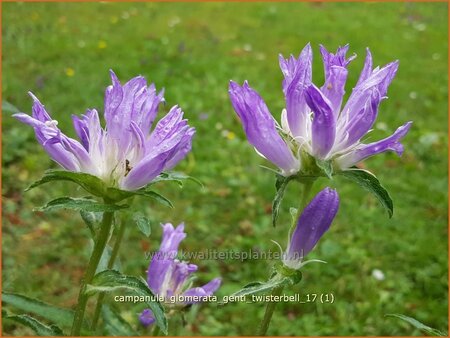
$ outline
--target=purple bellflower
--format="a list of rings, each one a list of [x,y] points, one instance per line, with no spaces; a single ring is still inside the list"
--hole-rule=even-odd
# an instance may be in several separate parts
[[[298,269],[307,262],[302,263],[303,258],[313,249],[319,240],[329,228],[339,208],[339,198],[336,191],[327,187],[318,193],[305,208],[299,218],[295,229],[291,237],[286,251],[283,257],[283,263],[290,268],[294,269]]]
[[[168,223],[162,225],[163,231],[163,238],[159,250],[153,257],[148,270],[147,281],[149,287],[154,294],[165,299],[168,306],[183,306],[191,304],[204,297],[211,296],[220,286],[221,282],[221,278],[216,278],[201,287],[197,287],[191,288],[189,278],[198,268],[196,265],[181,261],[176,258],[179,244],[186,236],[183,223],[174,228],[172,224]],[[153,324],[155,320],[151,309],[145,309],[140,316],[141,323],[146,326]]]
[[[302,157],[306,154],[323,161],[332,161],[335,167],[344,170],[371,156],[387,151],[394,151],[400,156],[404,150],[400,140],[407,134],[412,122],[407,122],[396,130],[393,135],[379,141],[367,144],[361,142],[362,138],[370,131],[377,117],[380,103],[386,98],[387,90],[398,69],[398,60],[381,67],[372,68],[372,57],[369,49],[358,81],[346,103],[342,108],[344,89],[348,73],[347,66],[356,57],[345,58],[349,46],[339,47],[335,54],[329,52],[322,46],[320,47],[325,71],[325,82],[320,89],[312,83],[312,49],[308,43],[297,59],[292,56],[286,60],[280,55],[279,62],[284,78],[282,85],[286,103],[281,115],[281,126],[275,121],[265,103],[258,93],[250,87],[246,80],[242,86],[230,81],[229,92],[233,107],[241,121],[248,140],[262,156],[266,158],[279,168],[283,176],[289,176],[303,170]]]
[[[15,114],[15,118],[33,127],[38,141],[54,161],[69,171],[82,172],[97,176],[110,185],[126,190],[134,190],[145,186],[164,170],[169,170],[185,157],[190,150],[195,129],[189,126],[183,116],[182,110],[177,106],[172,107],[167,115],[161,119],[151,131],[160,103],[164,101],[162,91],[157,93],[154,84],[148,86],[144,77],[140,76],[133,78],[122,86],[115,74],[111,71],[112,85],[106,88],[104,104],[104,116],[107,128],[101,128],[98,112],[94,109],[88,109],[85,115],[72,117],[75,130],[80,142],[63,134],[57,126],[58,122],[52,119],[38,99],[30,93],[33,100],[32,116],[23,113]]]

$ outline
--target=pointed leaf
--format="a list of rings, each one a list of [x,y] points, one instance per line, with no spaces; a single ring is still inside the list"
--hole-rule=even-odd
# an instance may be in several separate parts
[[[343,171],[336,173],[356,183],[361,187],[366,190],[372,193],[381,203],[387,211],[390,219],[393,215],[393,202],[389,194],[386,189],[382,186],[377,178],[373,174],[368,171],[361,169],[351,169]]]
[[[145,302],[152,311],[155,317],[157,324],[164,333],[167,334],[167,320],[165,316],[163,307],[161,305],[157,300],[157,298],[142,279],[132,276],[124,275],[117,271],[113,270],[105,270],[105,271],[98,273],[94,278],[91,284],[86,287],[86,294],[90,295],[101,292],[111,292],[122,289],[126,289],[134,292],[139,296],[145,297]]]
[[[395,317],[400,319],[410,324],[416,328],[430,335],[435,336],[443,336],[448,337],[448,334],[440,331],[436,329],[430,327],[411,317],[406,316],[401,314],[386,314],[386,316]]]
[[[63,170],[48,170],[41,179],[35,182],[28,187],[25,191],[27,191],[43,184],[54,181],[70,181],[75,183],[79,185],[87,191],[92,194],[96,196],[101,197],[105,196],[106,190],[106,186],[104,182],[99,178],[95,176],[85,173],[65,171]]]
[[[9,305],[26,312],[35,314],[40,316],[51,321],[59,326],[71,326],[73,321],[74,312],[70,310],[54,306],[43,302],[39,300],[18,294],[11,293],[7,292],[2,292],[2,302]]]
[[[275,227],[279,212],[280,207],[285,193],[286,188],[288,184],[295,176],[285,177],[281,175],[277,174],[276,177],[276,181],[275,185],[276,189],[276,193],[272,204],[272,223],[273,227]]]
[[[154,179],[150,184],[153,184],[164,181],[172,181],[176,183],[181,187],[183,187],[184,183],[183,181],[188,180],[190,180],[196,183],[202,187],[203,187],[203,184],[197,179],[193,177],[180,172],[163,172]]]
[[[56,199],[49,202],[45,205],[34,210],[41,211],[49,211],[63,209],[82,210],[90,212],[111,212],[122,209],[128,208],[128,205],[103,204],[91,199],[81,198],[62,197]]]
[[[133,217],[133,219],[136,223],[140,231],[147,237],[149,237],[151,233],[151,225],[149,219],[140,213],[135,213]]]
[[[36,319],[30,316],[25,314],[19,315],[9,315],[2,318],[12,320],[17,322],[32,329],[38,336],[62,336],[64,335],[62,331],[58,326],[54,325],[49,326],[42,323]]]

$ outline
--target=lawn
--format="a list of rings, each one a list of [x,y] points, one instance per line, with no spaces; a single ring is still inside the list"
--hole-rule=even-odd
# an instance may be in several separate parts
[[[26,92],[31,91],[40,99],[69,136],[75,137],[70,115],[84,113],[87,108],[103,109],[104,88],[110,83],[108,70],[112,68],[123,82],[139,74],[165,90],[166,105],[159,114],[178,103],[197,132],[192,153],[175,168],[199,179],[205,188],[189,182],[181,189],[174,183],[160,184],[158,191],[172,200],[176,208],[170,209],[148,200],[135,199],[133,205],[152,220],[152,235],[145,239],[131,219],[119,257],[122,269],[127,274],[144,276],[149,263],[145,253],[158,247],[161,236],[160,222],[185,223],[188,236],[182,245],[183,250],[258,251],[278,250],[272,239],[284,245],[289,221],[289,206],[297,204],[299,185],[291,184],[283,204],[279,225],[274,229],[271,224],[271,202],[275,192],[273,174],[259,166],[270,164],[257,155],[249,144],[229,101],[227,89],[230,78],[240,83],[246,80],[264,97],[272,113],[278,120],[284,105],[277,54],[297,54],[310,41],[314,51],[313,77],[316,84],[323,83],[323,69],[319,51],[319,43],[332,50],[347,43],[358,58],[349,65],[348,94],[355,84],[363,64],[366,47],[370,47],[377,66],[399,58],[401,67],[388,92],[389,99],[383,102],[371,138],[375,140],[389,135],[400,125],[409,120],[415,121],[404,142],[405,151],[401,159],[391,152],[364,161],[364,167],[376,174],[394,199],[395,215],[390,219],[374,197],[350,182],[336,176],[331,182],[324,179],[314,186],[314,192],[329,184],[340,192],[341,204],[336,221],[309,257],[326,261],[327,265],[313,264],[305,266],[301,283],[290,289],[287,294],[333,293],[334,304],[286,302],[278,305],[269,331],[270,335],[422,335],[416,328],[385,314],[398,313],[413,317],[434,328],[448,331],[448,229],[447,222],[448,66],[447,3],[2,3],[2,100],[30,114],[32,102]],[[79,283],[88,260],[89,231],[75,211],[40,213],[31,210],[56,197],[68,195],[83,196],[83,191],[68,183],[52,183],[24,193],[24,188],[41,177],[45,169],[57,167],[36,143],[32,129],[11,118],[11,110],[4,106],[2,117],[3,171],[2,290],[23,294],[63,307],[75,307]],[[178,317],[170,322],[169,335],[253,335],[264,311],[264,303],[237,303],[220,306],[209,302],[187,316],[188,325],[182,326]],[[273,262],[249,259],[243,260],[194,260],[200,266],[197,283],[201,284],[221,275],[223,283],[217,294],[221,297],[231,294],[247,283],[266,279]],[[144,305],[110,302],[124,318],[144,336],[150,332],[139,325],[137,317]],[[33,332],[9,321],[3,321],[3,335],[29,335]],[[380,270],[385,278],[377,278],[375,270]]]

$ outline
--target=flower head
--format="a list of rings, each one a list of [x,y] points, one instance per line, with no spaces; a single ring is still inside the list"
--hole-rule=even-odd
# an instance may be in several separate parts
[[[387,90],[398,69],[398,61],[391,62],[383,67],[372,68],[372,57],[369,49],[358,81],[345,105],[341,109],[348,72],[347,66],[356,56],[347,58],[348,45],[339,48],[335,54],[329,52],[322,46],[320,47],[325,73],[325,83],[319,88],[312,83],[312,49],[308,43],[297,59],[292,56],[286,60],[280,55],[280,67],[284,76],[282,84],[286,105],[281,116],[281,127],[276,123],[263,100],[246,82],[242,87],[231,80],[229,90],[230,98],[234,109],[241,120],[248,139],[258,152],[281,169],[281,175],[288,176],[306,169],[302,159],[306,155],[322,161],[330,161],[338,168],[344,170],[369,157],[389,150],[401,155],[403,150],[400,140],[407,134],[412,122],[405,123],[392,136],[377,142],[365,144],[360,141],[370,131],[377,117],[379,105],[386,97]]]
[[[168,223],[162,225],[163,231],[163,236],[159,251],[154,254],[147,273],[147,282],[152,292],[168,300],[167,304],[173,306],[182,306],[194,303],[196,299],[200,299],[204,297],[211,296],[219,287],[221,283],[221,278],[216,278],[201,287],[190,288],[189,278],[198,268],[196,265],[181,261],[175,258],[178,252],[178,247],[180,243],[186,236],[183,223],[174,228],[172,224]],[[141,323],[147,326],[151,324],[155,321],[154,317],[150,309],[145,309],[140,316]],[[170,297],[176,300],[178,298],[183,301],[179,302],[169,301]]]
[[[283,263],[290,268],[297,269],[301,266],[302,259],[313,249],[319,240],[329,228],[339,208],[339,198],[336,191],[327,187],[318,193],[305,208],[299,218],[295,229],[292,235],[286,252],[284,256]]]
[[[58,122],[52,119],[45,109],[43,104],[30,92],[33,102],[32,116],[23,113],[15,114],[15,118],[33,127],[38,141],[54,161],[69,171],[82,172],[97,176],[108,184],[127,190],[134,190],[145,186],[164,170],[169,170],[185,157],[190,150],[195,129],[189,126],[183,116],[182,110],[177,106],[172,107],[168,114],[151,130],[160,104],[164,100],[162,91],[158,93],[153,84],[148,86],[144,77],[140,76],[133,78],[122,86],[115,74],[111,71],[112,85],[106,88],[104,114],[106,127],[102,129],[98,112],[94,109],[88,109],[85,115],[72,117],[74,128],[80,141],[67,137],[58,127]]]

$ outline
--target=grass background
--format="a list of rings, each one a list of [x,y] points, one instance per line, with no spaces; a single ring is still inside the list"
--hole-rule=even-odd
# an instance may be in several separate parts
[[[415,122],[404,142],[406,151],[401,159],[389,153],[366,161],[363,166],[375,173],[391,193],[395,204],[395,216],[390,220],[373,197],[345,180],[322,181],[314,187],[316,191],[327,184],[338,189],[342,200],[338,218],[310,257],[328,261],[327,265],[313,264],[304,268],[304,280],[286,293],[334,293],[335,304],[309,304],[283,303],[277,309],[268,333],[275,335],[419,335],[419,331],[384,314],[399,313],[411,316],[441,330],[447,330],[448,279],[447,216],[447,57],[447,3],[130,3],[4,3],[2,17],[2,98],[25,112],[31,112],[31,100],[26,94],[29,90],[36,94],[67,134],[74,136],[69,117],[93,107],[103,110],[103,90],[109,83],[108,69],[113,69],[123,82],[140,73],[166,91],[167,108],[178,103],[197,130],[193,153],[176,168],[204,181],[204,190],[190,183],[182,190],[171,184],[161,185],[159,191],[173,200],[177,208],[170,210],[148,201],[136,200],[134,205],[152,219],[152,236],[146,240],[131,221],[120,255],[124,273],[144,276],[148,264],[144,252],[157,249],[161,233],[159,222],[186,222],[187,238],[181,246],[186,251],[219,250],[277,250],[271,239],[284,243],[289,220],[288,211],[298,198],[299,186],[290,185],[279,226],[274,230],[270,224],[271,200],[274,194],[274,176],[258,166],[267,163],[256,154],[248,143],[228,100],[227,86],[230,79],[240,82],[247,80],[265,99],[277,119],[284,105],[281,89],[282,76],[277,64],[278,53],[297,55],[307,42],[311,42],[315,53],[313,74],[315,83],[323,83],[323,72],[318,50],[319,42],[332,50],[347,42],[359,57],[349,66],[348,93],[355,83],[363,62],[366,47],[370,47],[377,66],[399,58],[400,69],[389,90],[389,99],[382,104],[372,139],[387,136],[408,119]],[[36,213],[31,209],[53,198],[74,193],[74,185],[60,183],[44,186],[24,194],[24,188],[42,175],[47,168],[55,166],[35,142],[32,129],[12,119],[8,110],[2,114],[3,173],[3,208],[2,265],[3,290],[25,294],[60,306],[71,307],[75,305],[79,282],[88,260],[89,233],[78,215],[70,212]],[[195,321],[182,328],[177,317],[170,324],[170,335],[252,335],[263,313],[263,304],[238,304],[218,307],[214,304],[202,304]],[[195,261],[200,267],[198,284],[220,275],[224,284],[217,293],[219,297],[230,294],[249,282],[266,278],[271,266],[261,260]],[[137,315],[143,305],[115,304],[119,312],[144,335],[150,333],[138,326]],[[6,321],[3,325],[4,335],[24,335],[32,332]],[[374,269],[380,269],[386,277],[381,282],[371,275]]]

